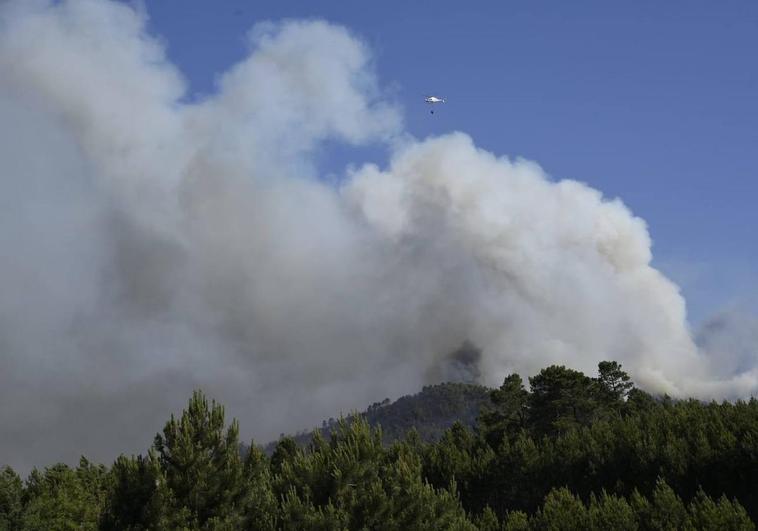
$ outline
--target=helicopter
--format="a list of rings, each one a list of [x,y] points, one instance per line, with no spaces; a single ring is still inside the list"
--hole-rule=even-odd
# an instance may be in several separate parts
[[[425,97],[424,100],[427,104],[431,104],[432,105],[446,102],[445,98],[438,97],[438,96],[431,95]],[[429,113],[434,114],[434,110],[432,108]]]

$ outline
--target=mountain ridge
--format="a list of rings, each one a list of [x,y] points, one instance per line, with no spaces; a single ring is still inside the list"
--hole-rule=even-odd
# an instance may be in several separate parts
[[[479,384],[459,382],[444,382],[437,384],[424,386],[418,393],[401,396],[393,402],[388,398],[370,405],[364,411],[351,413],[344,417],[348,420],[357,417],[364,418],[371,427],[381,427],[383,443],[388,444],[400,439],[411,430],[415,430],[423,442],[434,442],[440,439],[445,431],[457,421],[469,428],[473,428],[479,415],[490,403],[490,394],[493,389]],[[291,435],[282,434],[278,439],[265,444],[264,450],[268,455],[272,454],[277,444],[284,438],[291,438],[301,447],[306,446],[317,431],[326,438],[339,427],[339,417],[322,420],[321,427],[297,432]]]

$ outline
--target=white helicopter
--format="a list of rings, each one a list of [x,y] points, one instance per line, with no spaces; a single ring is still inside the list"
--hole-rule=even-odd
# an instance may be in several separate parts
[[[445,98],[441,98],[436,96],[431,95],[433,96],[426,96],[424,100],[427,104],[431,104],[432,105],[441,103],[445,103]],[[432,115],[434,112],[433,108],[430,112]]]

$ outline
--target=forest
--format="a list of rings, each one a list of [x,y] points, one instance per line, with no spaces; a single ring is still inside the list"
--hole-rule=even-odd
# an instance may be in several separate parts
[[[430,387],[434,400],[405,404],[392,411],[411,412],[419,426],[405,420],[402,428],[387,426],[393,437],[383,435],[379,412],[394,405],[386,401],[374,404],[366,412],[325,423],[304,446],[291,437],[283,437],[267,452],[256,443],[241,444],[237,420],[226,421],[223,406],[196,390],[182,414],[169,419],[145,454],[119,457],[109,467],[83,458],[75,468],[61,463],[32,471],[24,480],[8,466],[0,470],[0,530],[101,529],[214,529],[289,530],[382,529],[538,530],[547,529],[754,529],[758,514],[758,404],[757,400],[716,403],[653,396],[635,387],[618,362],[603,361],[594,377],[563,366],[550,366],[524,381],[519,374],[508,375],[498,389],[471,388],[460,384]],[[483,395],[488,399],[475,407],[476,416],[423,436],[426,410],[445,402],[444,418],[450,417],[450,406],[472,414],[465,400],[480,400]]]
[[[481,411],[490,404],[490,389],[478,384],[458,382],[447,382],[439,384],[425,386],[416,394],[403,396],[393,402],[388,398],[370,405],[365,411],[348,415],[347,421],[358,415],[371,426],[381,428],[383,442],[388,445],[400,439],[412,428],[424,442],[438,441],[447,429],[457,422],[471,428],[475,427]],[[321,435],[328,438],[339,427],[340,419],[333,417],[323,421],[319,430]],[[290,436],[302,447],[306,447],[311,440],[316,430],[304,430]],[[264,446],[264,452],[271,455],[275,449],[278,441],[273,441]]]

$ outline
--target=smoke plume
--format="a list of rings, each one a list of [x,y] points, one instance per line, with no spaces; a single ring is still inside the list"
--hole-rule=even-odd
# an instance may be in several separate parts
[[[161,42],[146,33],[144,14],[111,0],[10,1],[0,5],[0,371],[0,460],[20,468],[76,459],[80,453],[108,462],[119,452],[142,452],[170,412],[180,410],[193,388],[202,387],[242,421],[243,433],[260,441],[386,397],[415,391],[424,383],[458,374],[497,386],[510,371],[528,375],[554,362],[593,373],[600,359],[620,360],[638,384],[652,391],[707,397],[745,397],[756,390],[755,359],[714,373],[712,358],[692,342],[679,289],[651,265],[650,239],[645,224],[623,205],[576,181],[553,181],[532,161],[503,159],[481,150],[462,132],[418,141],[403,131],[401,110],[385,98],[373,73],[370,50],[346,29],[321,21],[266,23],[251,29],[249,55],[220,77],[215,94],[188,104],[183,76],[166,58]],[[339,186],[320,178],[314,159],[324,142],[389,145],[393,154],[386,168],[368,164],[351,171]]]

